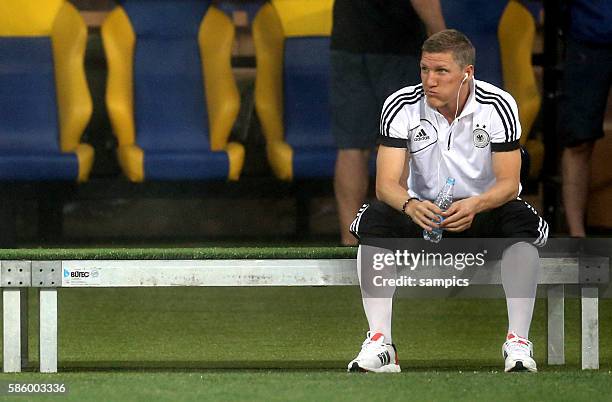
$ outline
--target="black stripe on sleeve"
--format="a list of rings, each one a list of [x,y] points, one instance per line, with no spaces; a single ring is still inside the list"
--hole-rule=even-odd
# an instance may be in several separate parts
[[[492,92],[487,91],[480,87],[477,87],[476,90],[479,95],[487,99],[494,99],[498,101],[504,112],[512,128],[511,140],[516,140],[518,135],[517,122],[518,118],[515,114],[509,102],[500,94]]]
[[[391,114],[383,127],[382,135],[390,135],[390,128],[394,118],[400,111],[404,106],[414,104],[420,101],[423,96],[423,92],[419,92],[411,98],[403,100],[393,109]]]
[[[492,100],[494,101],[487,100],[484,98],[482,98],[477,92],[476,99],[478,103],[492,105],[495,109],[501,120],[504,128],[505,134],[506,142],[510,142],[512,139],[512,128],[509,121],[507,122],[506,117],[505,119],[504,114],[500,109],[500,105],[498,101]]]
[[[400,94],[388,102],[381,115],[380,128],[380,134],[385,135],[389,135],[388,131],[394,117],[405,104],[410,104],[415,103],[423,96],[422,85],[417,85],[412,92]]]
[[[515,141],[499,143],[491,143],[491,151],[494,152],[507,152],[519,149],[520,145],[520,141],[519,140],[515,140]]]
[[[389,147],[398,148],[402,148],[407,149],[407,139],[403,139],[399,138],[385,136],[379,135],[377,139],[377,144]]]
[[[422,92],[422,84],[418,84],[420,85],[415,86],[412,91],[405,93],[401,93],[397,95],[391,100],[387,101],[386,104],[381,113],[380,132],[383,133],[383,122],[385,119],[385,117],[398,101],[400,101],[403,99],[409,98],[418,92]]]

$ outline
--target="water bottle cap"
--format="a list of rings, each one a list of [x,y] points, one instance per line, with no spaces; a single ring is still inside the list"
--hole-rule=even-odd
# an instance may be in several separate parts
[[[449,184],[454,185],[455,183],[455,179],[453,178],[449,178],[451,177],[447,178],[447,184]]]

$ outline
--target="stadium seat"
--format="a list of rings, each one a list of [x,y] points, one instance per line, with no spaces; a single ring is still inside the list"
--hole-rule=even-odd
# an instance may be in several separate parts
[[[109,68],[106,101],[114,133],[118,140],[118,160],[125,175],[133,182],[176,180],[210,180],[221,179],[238,180],[244,163],[244,146],[228,139],[239,109],[239,94],[231,71],[231,51],[234,35],[234,28],[229,18],[207,0],[123,0],[109,15],[102,25],[102,37]]]
[[[325,178],[333,176],[337,150],[330,131],[329,88],[330,54],[330,37],[332,22],[332,0],[273,0],[261,8],[253,22],[253,36],[256,53],[257,67],[255,89],[255,106],[266,141],[268,161],[276,177],[282,180]]]
[[[530,177],[536,178],[542,168],[544,149],[541,140],[529,139],[529,135],[540,109],[541,99],[538,89],[531,59],[535,35],[535,22],[532,12],[517,0],[469,0],[463,1],[441,0],[442,8],[447,26],[464,32],[472,41],[476,49],[476,77],[505,89],[516,99],[519,109],[519,116],[523,133],[520,143],[528,149],[531,161]]]
[[[217,0],[214,5],[231,17],[234,12],[238,11],[246,13],[248,21],[252,21],[254,17],[266,0],[249,0],[247,3],[243,0]]]
[[[64,0],[3,0],[0,4],[0,181],[7,182],[38,181],[87,181],[93,164],[94,152],[92,146],[80,142],[84,130],[89,121],[92,111],[92,103],[84,72],[84,57],[87,35],[87,29],[80,15],[73,5]]]

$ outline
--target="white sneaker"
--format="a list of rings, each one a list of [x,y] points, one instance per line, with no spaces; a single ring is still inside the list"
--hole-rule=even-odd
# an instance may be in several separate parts
[[[372,334],[368,331],[367,337],[363,343],[361,350],[357,357],[348,364],[348,372],[365,372],[388,373],[397,373],[401,371],[398,360],[396,348],[393,344],[384,343],[384,336],[380,333],[376,333]]]
[[[533,358],[533,345],[528,339],[518,336],[515,332],[510,332],[502,348],[503,356],[505,360],[505,372],[518,372],[522,371],[537,372],[536,363]]]

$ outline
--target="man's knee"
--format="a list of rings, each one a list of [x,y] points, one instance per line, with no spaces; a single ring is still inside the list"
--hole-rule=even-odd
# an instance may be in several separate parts
[[[519,241],[509,245],[504,251],[504,255],[509,253],[513,255],[539,255],[537,247],[533,244],[526,241]]]
[[[564,153],[565,153],[574,157],[590,157],[594,147],[594,143],[590,141],[586,141],[588,142],[584,142],[574,145],[565,147]]]
[[[339,164],[352,164],[367,163],[369,159],[370,153],[370,149],[362,149],[353,148],[349,149],[339,149],[337,158]]]

